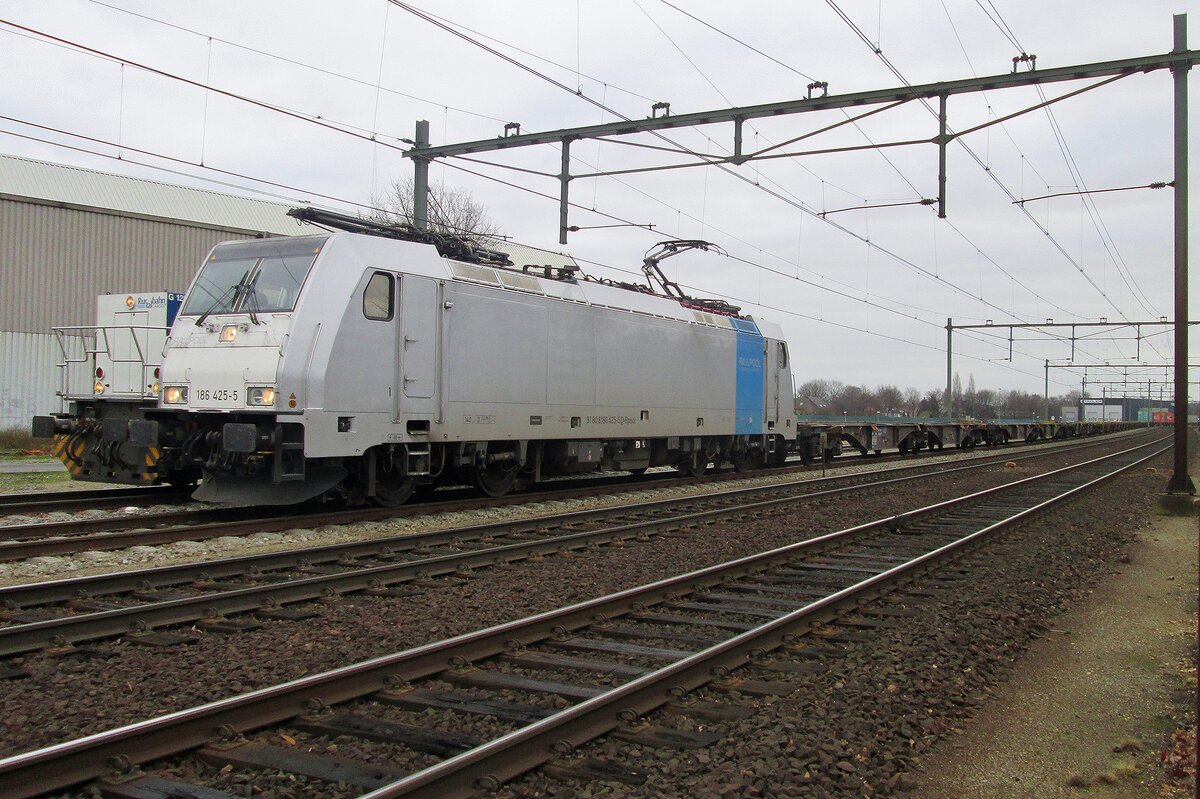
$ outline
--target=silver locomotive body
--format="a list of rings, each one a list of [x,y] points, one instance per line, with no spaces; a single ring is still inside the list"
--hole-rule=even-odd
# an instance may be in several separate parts
[[[795,433],[787,347],[771,324],[689,307],[677,300],[576,278],[572,272],[485,265],[443,257],[432,245],[348,232],[327,235],[233,242],[216,246],[197,276],[172,326],[162,361],[160,402],[136,418],[113,420],[106,438],[122,441],[132,466],[126,475],[108,468],[106,478],[130,482],[183,481],[201,473],[199,499],[286,504],[329,493],[387,504],[403,503],[416,488],[442,481],[470,481],[491,495],[552,475],[603,469],[640,470],[664,464],[699,473],[713,460],[747,468],[782,459]],[[71,420],[59,418],[57,432],[64,432]]]

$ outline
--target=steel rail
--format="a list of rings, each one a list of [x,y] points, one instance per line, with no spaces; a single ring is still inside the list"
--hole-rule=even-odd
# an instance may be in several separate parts
[[[214,579],[243,574],[252,569],[263,571],[294,567],[302,563],[324,563],[350,556],[390,555],[412,549],[508,535],[550,525],[575,525],[631,513],[642,513],[668,507],[840,481],[871,481],[880,475],[911,471],[923,476],[944,463],[926,463],[847,474],[731,489],[700,495],[634,502],[628,504],[550,514],[414,534],[407,533],[376,539],[303,548],[274,553],[246,555],[200,562],[125,571],[0,588],[0,603],[12,607],[24,607],[31,604],[63,601],[83,595],[91,597],[142,588],[155,588],[183,584],[199,579]],[[999,456],[993,459],[979,459],[963,466],[937,470],[934,475],[985,467],[1005,459]],[[1016,457],[1021,460],[1050,454],[1042,451]]]
[[[521,492],[498,497],[482,497],[414,503],[395,508],[369,507],[281,514],[276,506],[214,507],[164,513],[0,525],[0,560],[59,554],[86,549],[115,548],[136,544],[153,545],[187,539],[193,540],[251,532],[270,532],[301,526],[379,521],[438,512],[539,502],[574,496],[598,496],[646,487],[665,488],[674,486],[725,482],[745,478],[747,473],[727,471],[696,477],[680,477],[673,473],[660,473],[638,478],[597,478],[552,480],[540,484],[544,489],[531,493]],[[820,466],[802,465],[794,462],[783,467],[763,470],[764,474],[812,471]],[[159,528],[87,538],[85,534],[153,527]],[[7,543],[54,537],[62,538],[33,544]],[[900,457],[896,452],[881,457],[888,460]],[[197,523],[182,527],[178,524],[189,520]],[[559,483],[559,488],[544,488]]]
[[[152,486],[150,487],[91,489],[49,492],[10,494],[0,494],[0,516],[36,511],[60,510],[65,506],[85,505],[89,508],[105,508],[144,502],[156,503],[166,501],[168,497],[187,496],[177,488],[169,486]]]
[[[0,604],[15,607],[66,600],[83,595],[93,597],[122,591],[178,585],[199,579],[212,579],[244,574],[249,568],[263,571],[294,567],[302,563],[325,563],[343,558],[393,554],[411,549],[513,534],[549,525],[574,525],[630,513],[639,513],[701,502],[803,487],[807,485],[850,481],[858,487],[880,483],[878,476],[911,472],[918,476],[937,476],[987,467],[1002,461],[1020,461],[1102,445],[1098,441],[1066,448],[990,458],[977,458],[964,465],[941,468],[946,462],[926,463],[732,489],[701,495],[641,501],[623,505],[558,513],[415,534],[403,534],[376,539],[295,549],[284,552],[237,556],[223,559],[40,582],[35,584],[0,587]]]
[[[0,526],[0,562],[102,549],[116,549],[136,545],[158,545],[187,540],[203,540],[223,536],[282,531],[301,527],[381,521],[418,515],[557,500],[578,496],[599,496],[646,488],[667,488],[679,485],[718,483],[791,472],[804,473],[818,467],[806,466],[762,471],[758,473],[728,473],[696,479],[666,476],[653,480],[610,482],[580,490],[570,488],[493,498],[476,498],[435,503],[423,503],[388,509],[382,508],[348,509],[307,514],[272,515],[276,509],[246,508],[237,509],[223,508],[137,516],[85,519]],[[1101,445],[1111,439],[1054,447],[1054,453]],[[199,524],[142,529],[149,526],[188,518],[199,520]],[[919,464],[896,468],[927,468],[930,462],[924,460]],[[956,458],[949,456],[935,462],[942,463]]]
[[[540,555],[552,555],[683,528],[719,522],[726,518],[770,511],[786,505],[980,468],[992,463],[959,465],[930,474],[926,471],[890,479],[764,499],[752,498],[776,490],[774,486],[740,488],[705,496],[651,501],[621,508],[577,511],[554,518],[561,523],[575,524],[631,511],[665,510],[702,501],[751,498],[736,504],[614,525],[598,529],[389,564],[354,568],[341,572],[260,585],[0,627],[0,656],[11,656],[51,646],[60,646],[238,613],[253,612],[344,593],[380,589],[415,580],[459,574]],[[411,536],[230,559],[221,561],[1,588],[0,601],[13,608],[83,597],[104,596],[106,592],[178,585],[182,581],[247,574],[251,567],[262,569],[294,567],[300,562],[332,562],[351,553],[376,553],[395,544],[425,546],[505,534],[515,526],[531,526],[528,519]],[[162,583],[164,573],[172,575],[171,583]],[[820,483],[819,479],[790,484]]]
[[[499,497],[482,497],[413,503],[395,508],[369,507],[280,514],[278,506],[218,507],[164,513],[27,523],[0,526],[0,561],[97,549],[111,549],[138,544],[151,545],[259,532],[272,532],[306,526],[382,521],[425,514],[532,503],[581,496],[598,496],[638,489],[725,482],[745,478],[745,473],[724,472],[696,478],[663,473],[633,480],[625,478],[596,478],[558,481],[563,487],[528,493],[522,492]],[[814,467],[792,465],[762,473],[767,474],[810,471]],[[183,526],[178,523],[189,520],[197,523]]]
[[[316,707],[354,700],[395,683],[431,677],[461,660],[475,661],[542,640],[559,632],[580,629],[602,620],[673,599],[679,591],[690,593],[790,560],[799,553],[862,534],[902,525],[1111,460],[1152,445],[1144,445],[785,546],[467,634],[195,707],[0,760],[0,799],[24,799],[105,775],[115,763],[131,766],[205,745],[217,730],[244,732],[291,719]],[[742,664],[767,643],[785,644],[785,629],[853,597],[847,588],[761,626],[761,637],[738,636],[606,694],[607,702],[588,701],[483,746],[468,761],[465,754],[402,780],[370,796],[377,799],[429,788],[429,795],[444,796],[433,780],[468,781],[472,791],[477,777],[464,778],[459,768],[484,762],[486,774],[504,775],[505,750],[515,745],[526,754],[539,749],[544,760],[552,749],[539,745],[546,740],[563,740],[572,746],[592,734],[578,731],[595,724],[607,731],[621,722],[611,703],[640,712],[638,702],[651,709],[671,699],[670,687],[688,688],[711,679],[711,667],[723,659]],[[1014,523],[1169,450],[1163,448],[1022,511],[913,561],[906,570],[898,566],[857,584],[860,592],[915,569],[1002,526]]]

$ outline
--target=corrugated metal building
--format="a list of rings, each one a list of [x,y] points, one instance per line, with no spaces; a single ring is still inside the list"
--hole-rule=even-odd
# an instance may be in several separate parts
[[[0,428],[27,428],[33,415],[58,410],[56,365],[60,353],[51,326],[94,324],[97,295],[112,292],[184,291],[207,251],[218,241],[274,234],[291,234],[316,230],[285,215],[289,206],[0,154]]]
[[[320,231],[285,215],[292,206],[18,157],[0,155],[0,428],[27,428],[33,415],[58,411],[56,364],[61,358],[51,327],[93,324],[98,294],[185,290],[205,254],[219,241],[267,235],[299,235]],[[575,263],[567,256],[508,243],[502,246],[518,264],[561,265]]]

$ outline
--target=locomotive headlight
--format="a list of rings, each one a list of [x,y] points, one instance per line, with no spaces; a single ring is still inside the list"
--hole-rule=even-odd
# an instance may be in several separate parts
[[[106,390],[106,386],[100,379],[94,382],[93,390],[95,394],[102,394]]]
[[[274,387],[249,387],[247,394],[247,401],[248,405],[262,407],[269,406],[273,406],[275,402],[275,391]]]
[[[167,386],[163,388],[163,403],[168,405],[185,404],[188,400],[188,393],[189,391],[187,386]]]
[[[236,339],[238,332],[238,326],[233,324],[232,324],[222,326],[219,336],[219,341],[225,343],[231,343]]]

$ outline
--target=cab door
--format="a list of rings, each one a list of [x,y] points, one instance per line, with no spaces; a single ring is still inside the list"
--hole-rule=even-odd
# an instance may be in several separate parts
[[[399,391],[396,417],[434,414],[438,387],[438,352],[440,340],[440,288],[436,280],[404,274],[401,279],[400,292],[400,310],[398,376]]]
[[[790,388],[791,384],[787,345],[784,341],[766,339],[767,367],[766,412],[767,430],[778,429],[783,415],[791,412],[792,404]]]
[[[397,336],[398,327],[396,293],[399,276],[383,270],[369,270],[362,275],[334,332],[335,339],[323,374],[310,375],[309,381],[319,381],[324,387],[324,408],[328,411],[351,413],[388,413],[396,404],[395,380]]]
[[[779,417],[779,360],[777,342],[764,337],[765,373],[765,421],[767,430],[772,430],[776,427]]]

